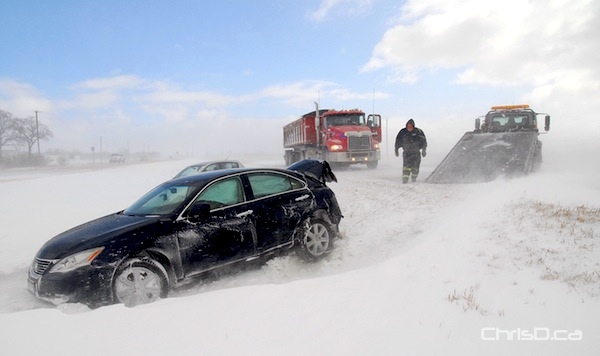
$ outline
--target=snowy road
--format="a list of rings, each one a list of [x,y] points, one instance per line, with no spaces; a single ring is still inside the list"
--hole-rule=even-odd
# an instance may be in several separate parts
[[[19,344],[33,323],[50,323],[67,332],[78,333],[77,325],[95,323],[91,330],[80,336],[81,344],[94,342],[94,332],[113,338],[126,331],[113,323],[115,317],[129,314],[127,332],[141,339],[149,336],[142,331],[151,315],[152,322],[195,326],[199,341],[187,329],[161,330],[160,336],[189,340],[176,346],[135,349],[150,354],[197,351],[198,342],[205,353],[227,354],[243,348],[248,353],[276,354],[283,346],[293,354],[474,354],[590,354],[599,349],[600,322],[596,316],[600,311],[599,186],[587,176],[577,180],[577,189],[563,190],[564,175],[550,168],[535,175],[519,179],[471,185],[400,184],[398,161],[385,162],[375,171],[360,168],[336,171],[340,183],[332,183],[345,217],[340,226],[342,237],[328,259],[316,264],[303,263],[293,255],[273,259],[264,266],[188,288],[163,301],[131,309],[118,305],[92,310],[73,304],[54,309],[34,300],[25,289],[26,271],[33,255],[47,239],[76,224],[122,208],[190,162],[174,161],[140,165],[128,165],[100,170],[55,174],[25,173],[0,180],[0,193],[8,203],[0,206],[0,291],[0,329],[5,330],[0,351],[23,347],[23,354],[37,352],[57,355],[62,346],[51,339],[57,332],[49,331],[38,346]],[[576,341],[525,343],[505,340],[503,330],[526,330],[538,327],[554,335],[556,330],[581,331],[584,339]],[[327,330],[327,336],[308,345],[289,330]],[[501,340],[485,341],[481,330],[499,331]],[[134,349],[120,342],[118,348],[123,354]],[[266,318],[263,326],[254,329],[257,320]],[[199,326],[191,315],[198,315],[204,322]],[[270,162],[257,161],[257,165],[277,165]]]

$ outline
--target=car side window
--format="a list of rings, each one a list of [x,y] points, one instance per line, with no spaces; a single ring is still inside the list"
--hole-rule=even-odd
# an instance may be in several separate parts
[[[219,170],[219,164],[217,163],[213,163],[215,164],[211,164],[206,167],[205,171],[210,171]]]
[[[222,165],[224,169],[235,168],[239,168],[238,164],[234,162],[224,162]]]
[[[234,177],[215,182],[203,190],[194,203],[206,203],[210,204],[211,209],[219,208],[240,203],[244,201],[243,191],[240,179],[238,177]]]
[[[255,198],[258,198],[283,192],[300,188],[303,186],[302,182],[287,176],[273,173],[255,173],[247,175]]]

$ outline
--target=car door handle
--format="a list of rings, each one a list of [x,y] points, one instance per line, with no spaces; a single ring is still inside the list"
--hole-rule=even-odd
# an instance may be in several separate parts
[[[306,194],[304,195],[303,195],[295,199],[295,201],[301,201],[306,199],[310,197],[310,195]]]
[[[253,210],[248,210],[246,211],[238,214],[235,216],[239,218],[247,216],[253,213]]]

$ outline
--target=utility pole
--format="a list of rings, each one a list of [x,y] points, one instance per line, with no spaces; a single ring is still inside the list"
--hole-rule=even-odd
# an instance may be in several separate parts
[[[39,136],[39,129],[38,116],[38,112],[36,109],[35,113],[36,121],[36,137],[38,153],[38,156],[41,157],[40,147]]]
[[[372,113],[374,116],[375,112],[375,90],[373,87],[372,102]]]

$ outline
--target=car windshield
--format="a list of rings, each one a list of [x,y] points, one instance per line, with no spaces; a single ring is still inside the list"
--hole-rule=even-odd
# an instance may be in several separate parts
[[[123,214],[128,215],[141,215],[145,216],[150,215],[167,215],[172,213],[186,201],[187,201],[189,196],[195,192],[195,190],[193,186],[182,184],[165,184],[155,188],[146,194],[128,208],[124,210]]]
[[[195,166],[191,166],[186,168],[176,175],[176,177],[185,177],[199,173],[199,172],[202,167],[203,166],[197,165]]]

